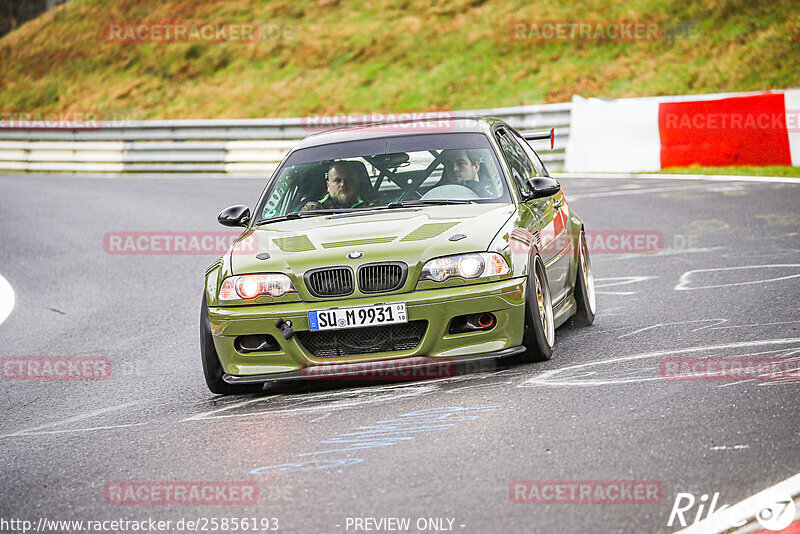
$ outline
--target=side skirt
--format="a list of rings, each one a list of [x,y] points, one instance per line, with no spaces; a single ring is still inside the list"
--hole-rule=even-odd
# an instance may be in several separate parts
[[[557,328],[563,324],[572,316],[576,314],[577,310],[577,304],[574,295],[574,291],[567,294],[567,296],[554,305],[553,314],[554,327]]]

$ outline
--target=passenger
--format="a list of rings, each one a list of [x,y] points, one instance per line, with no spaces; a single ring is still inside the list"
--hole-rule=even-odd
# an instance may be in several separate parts
[[[476,151],[470,150],[451,149],[445,151],[443,160],[444,164],[443,178],[439,185],[454,184],[462,185],[469,188],[480,197],[485,198],[494,196],[493,188],[480,180],[479,174],[482,164],[480,155]]]
[[[348,209],[367,206],[361,196],[359,179],[356,170],[344,160],[332,164],[327,173],[327,194],[320,200],[307,203],[300,211],[307,211],[321,209]]]

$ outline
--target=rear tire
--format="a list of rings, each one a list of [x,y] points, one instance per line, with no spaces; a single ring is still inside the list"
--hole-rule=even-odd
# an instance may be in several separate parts
[[[585,236],[585,232],[581,229],[579,240],[579,253],[575,289],[575,299],[577,304],[576,321],[579,326],[590,326],[594,322],[596,310],[596,300],[594,282],[588,248]]]
[[[200,328],[200,347],[203,369],[206,383],[209,389],[212,393],[224,395],[252,393],[261,391],[263,388],[263,384],[240,384],[234,385],[226,383],[222,378],[224,372],[218,358],[211,333],[209,317],[205,292],[204,293],[201,307]]]
[[[524,358],[529,361],[545,361],[551,359],[555,341],[555,337],[551,295],[543,262],[539,256],[535,255],[529,271],[527,289],[525,330],[523,342],[527,350]]]

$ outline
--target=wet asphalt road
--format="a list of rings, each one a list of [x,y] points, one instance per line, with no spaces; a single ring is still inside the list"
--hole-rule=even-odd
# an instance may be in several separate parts
[[[800,185],[772,183],[578,179],[562,180],[567,199],[591,231],[660,231],[664,248],[658,254],[593,254],[598,294],[598,317],[593,327],[581,328],[569,323],[558,330],[556,352],[549,363],[500,365],[447,379],[377,384],[285,384],[268,388],[263,394],[222,398],[209,394],[202,377],[198,346],[198,315],[204,271],[213,255],[117,255],[105,253],[104,234],[128,231],[222,231],[215,214],[230,204],[254,204],[264,183],[253,179],[118,178],[0,175],[0,273],[15,290],[16,308],[0,327],[1,357],[91,356],[108,358],[113,370],[111,378],[94,381],[1,380],[0,404],[0,517],[38,521],[40,517],[62,520],[244,518],[277,518],[280,532],[357,532],[355,518],[410,518],[410,532],[675,532],[667,524],[677,493],[719,494],[719,504],[732,504],[800,472],[800,394],[797,381],[678,381],[661,379],[658,367],[664,358],[753,356],[798,359],[800,344]],[[128,506],[108,503],[103,493],[108,484],[121,481],[227,481],[255,483],[259,491],[255,505]],[[636,480],[657,482],[664,490],[659,502],[631,504],[519,504],[511,502],[508,489],[514,481]],[[699,506],[685,513],[692,521]]]

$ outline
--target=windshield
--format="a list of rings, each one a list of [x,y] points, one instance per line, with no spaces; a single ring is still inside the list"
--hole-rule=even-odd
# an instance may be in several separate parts
[[[272,220],[351,210],[385,209],[414,204],[505,203],[512,201],[494,152],[485,135],[477,133],[453,133],[447,134],[404,136],[338,143],[298,150],[291,155],[270,185],[257,211],[258,224]]]

